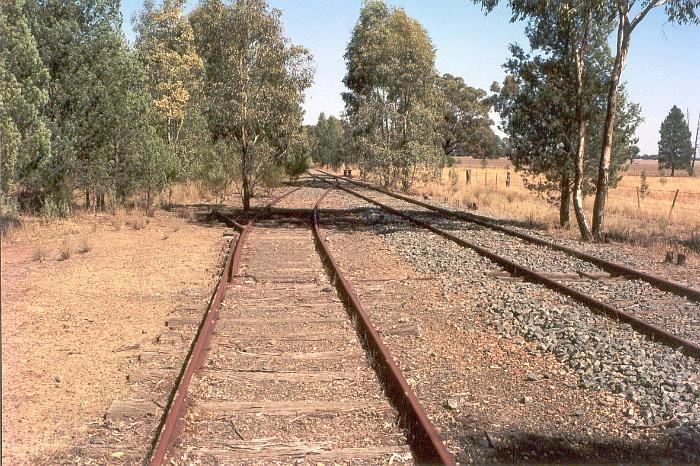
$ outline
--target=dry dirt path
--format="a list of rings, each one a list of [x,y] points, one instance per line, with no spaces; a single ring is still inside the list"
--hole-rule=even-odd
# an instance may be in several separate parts
[[[126,380],[129,372],[138,365],[139,355],[153,343],[163,331],[167,314],[179,309],[200,315],[207,303],[225,242],[221,225],[207,226],[188,222],[170,213],[160,211],[141,231],[126,225],[117,231],[108,215],[86,215],[76,219],[18,232],[12,241],[2,240],[2,430],[3,464],[12,464],[67,461],[87,455],[100,462],[128,461],[119,454],[103,456],[99,451],[105,442],[104,435],[118,443],[134,429],[141,435],[149,435],[156,416],[105,431],[102,438],[92,438],[96,431],[105,430],[103,417],[113,400],[153,396],[149,387]],[[66,237],[74,246],[69,260],[55,260]],[[49,253],[42,263],[31,259],[40,242]],[[135,454],[147,449],[150,438],[140,437]],[[76,249],[83,241],[86,237],[92,250],[79,254]]]

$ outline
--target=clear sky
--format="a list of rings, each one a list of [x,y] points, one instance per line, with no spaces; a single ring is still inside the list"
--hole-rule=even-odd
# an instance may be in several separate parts
[[[639,144],[642,153],[656,153],[659,136],[659,126],[674,104],[690,111],[693,133],[700,110],[700,26],[680,26],[667,23],[661,11],[654,11],[634,31],[627,66],[622,74],[632,100],[640,104],[645,121],[638,130]],[[409,15],[421,22],[428,32],[436,48],[436,65],[439,72],[462,76],[469,85],[487,89],[493,81],[502,81],[504,73],[501,67],[508,57],[507,45],[512,42],[527,45],[523,32],[524,24],[510,24],[508,10],[503,6],[487,16],[469,0],[387,0],[388,5],[403,7]],[[314,86],[307,92],[305,123],[314,123],[319,113],[341,115],[343,105],[340,95],[344,88],[341,81],[345,73],[344,51],[362,4],[362,0],[268,0],[270,5],[281,10],[286,33],[293,43],[306,46],[314,56],[316,73]],[[133,13],[141,7],[143,0],[122,0],[125,34],[132,40],[131,20]],[[196,4],[196,0],[188,0],[189,9]]]

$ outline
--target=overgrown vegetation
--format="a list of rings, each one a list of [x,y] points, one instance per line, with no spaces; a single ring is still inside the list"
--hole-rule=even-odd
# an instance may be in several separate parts
[[[86,208],[104,209],[122,206],[140,196],[145,211],[152,214],[156,197],[173,183],[198,181],[221,194],[231,181],[238,183],[247,209],[259,175],[275,165],[295,176],[307,166],[309,145],[299,143],[304,92],[312,82],[311,57],[302,47],[291,45],[282,33],[279,10],[270,9],[264,0],[203,0],[189,17],[183,15],[184,0],[146,1],[135,22],[136,42],[131,48],[123,36],[120,0],[7,0],[0,8],[0,150],[2,157],[2,213],[5,220],[17,212],[29,212],[51,217],[67,216],[76,205],[75,194],[80,191]],[[220,43],[236,44],[224,49],[215,46]]]

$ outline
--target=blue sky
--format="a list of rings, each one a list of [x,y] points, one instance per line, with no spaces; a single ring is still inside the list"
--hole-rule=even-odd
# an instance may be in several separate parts
[[[627,65],[623,73],[632,100],[640,104],[645,121],[638,130],[639,144],[642,153],[656,153],[660,124],[675,103],[685,112],[689,108],[693,131],[700,111],[700,26],[680,26],[667,23],[661,11],[652,12],[634,32]],[[517,42],[526,45],[522,24],[510,24],[508,10],[503,6],[487,16],[469,0],[388,0],[390,5],[403,7],[409,15],[420,21],[428,32],[436,48],[436,66],[439,72],[462,76],[470,85],[487,89],[494,80],[502,81],[504,73],[501,67],[508,57],[507,44]],[[270,5],[281,10],[286,33],[294,43],[306,46],[314,56],[316,72],[315,83],[307,94],[305,119],[308,124],[315,122],[320,111],[338,115],[344,110],[340,94],[344,89],[341,81],[345,73],[343,54],[362,4],[362,0],[268,0]],[[122,0],[125,34],[132,40],[131,21],[133,13],[141,7],[143,0]],[[188,0],[189,9],[196,4],[196,0]]]

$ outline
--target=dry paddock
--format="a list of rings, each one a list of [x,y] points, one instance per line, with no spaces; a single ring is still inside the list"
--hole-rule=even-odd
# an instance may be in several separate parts
[[[152,346],[163,329],[166,316],[177,309],[191,309],[196,315],[204,309],[209,298],[225,240],[222,226],[197,223],[168,212],[158,211],[156,216],[138,230],[128,223],[145,221],[141,216],[120,226],[111,215],[84,214],[70,220],[43,224],[36,219],[2,240],[2,464],[51,463],[62,461],[81,461],[81,448],[88,444],[98,447],[105,441],[92,439],[93,432],[105,426],[104,415],[114,400],[147,397],[138,386],[127,382],[127,373],[137,362],[138,354]],[[156,417],[152,415],[147,426],[129,425],[108,431],[117,443],[129,436],[129,429],[144,433],[152,430]],[[119,461],[119,450],[94,458],[95,462]],[[58,257],[67,248],[71,256],[61,261]],[[148,446],[142,437],[138,448],[145,450]]]

